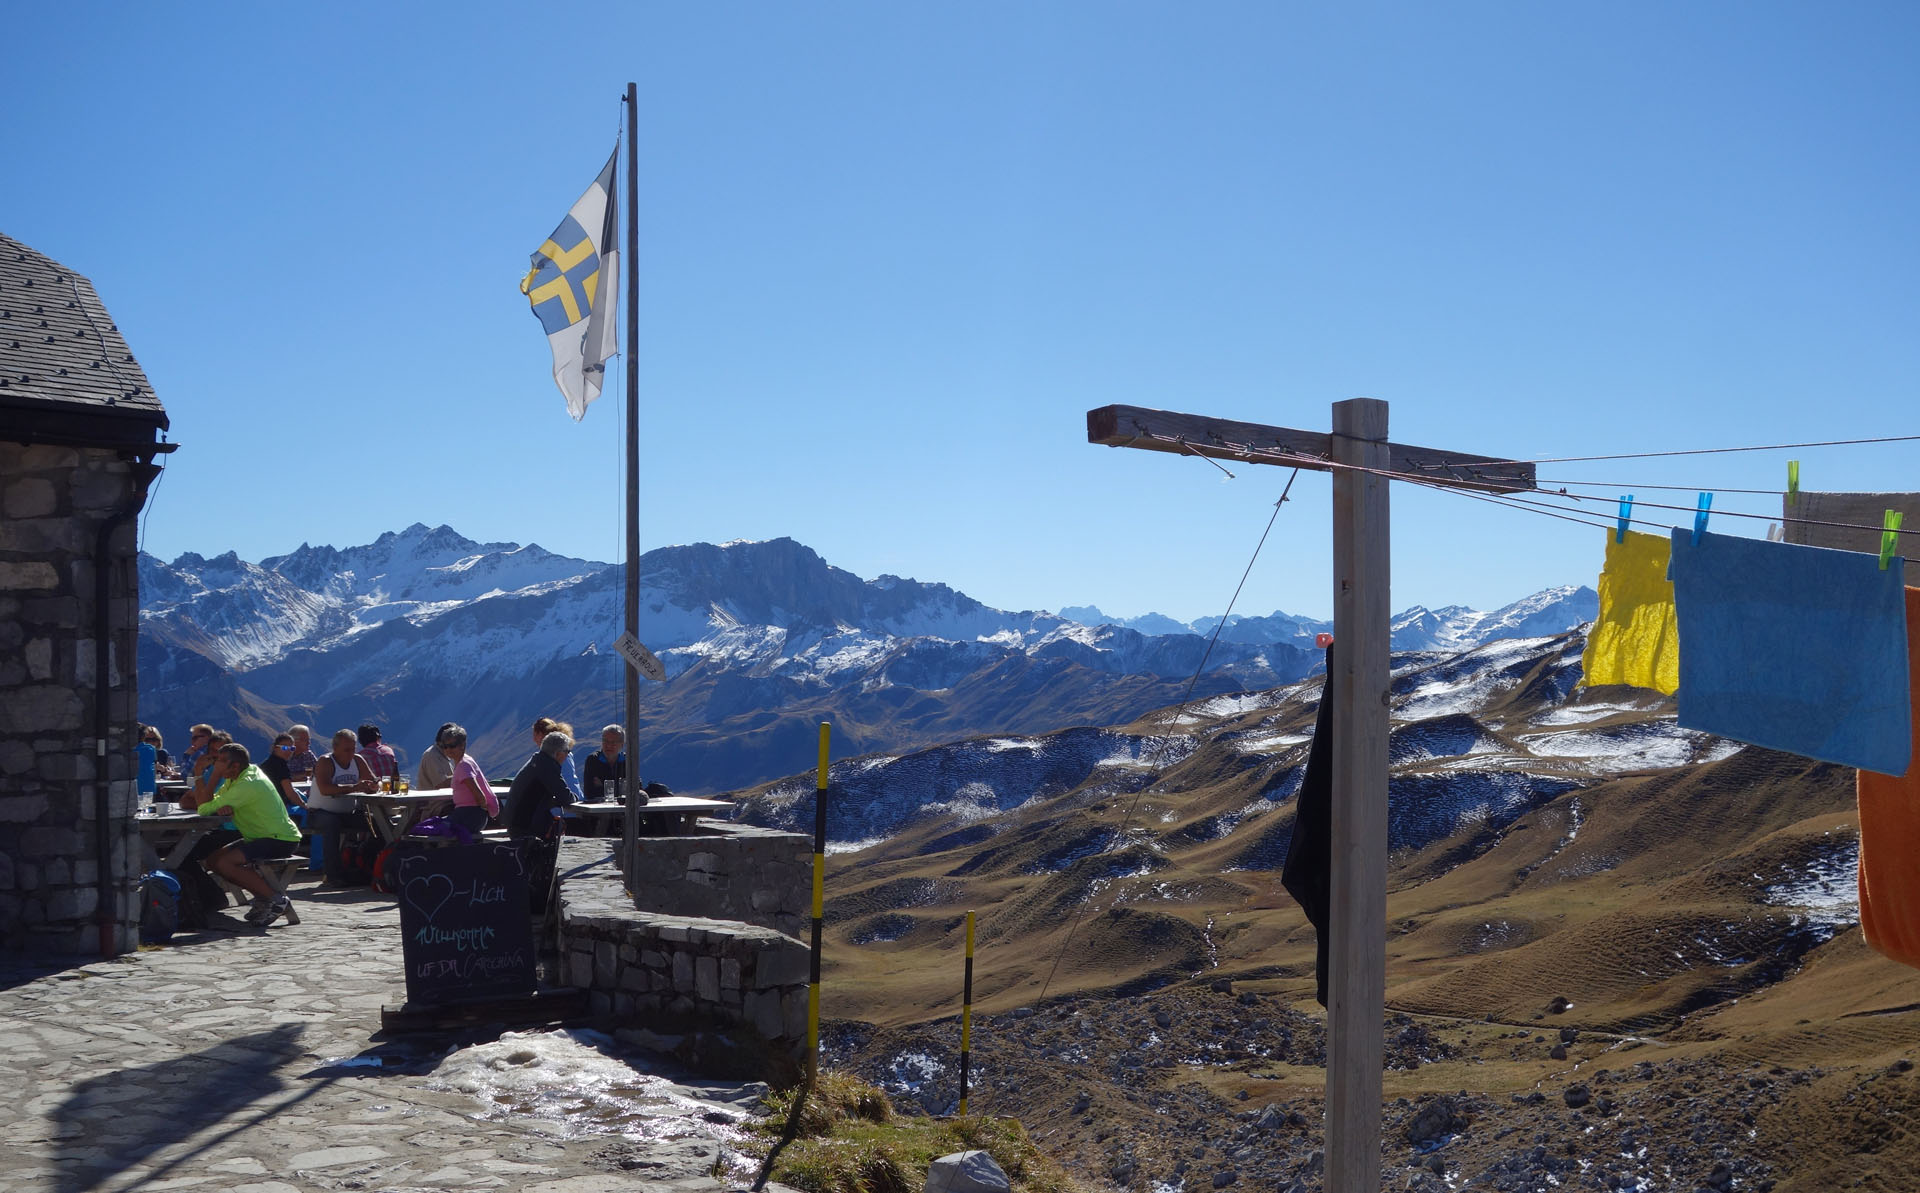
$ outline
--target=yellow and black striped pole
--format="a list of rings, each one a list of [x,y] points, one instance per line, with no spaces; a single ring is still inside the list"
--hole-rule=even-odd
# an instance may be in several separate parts
[[[970,1026],[975,934],[975,912],[967,911],[965,921],[965,956],[963,990],[963,1006],[961,1024],[959,1113],[964,1116],[968,1113],[968,1100],[970,1069]]]
[[[819,1026],[824,880],[824,852],[826,835],[830,734],[830,722],[822,722],[820,726],[817,769],[814,840],[810,975],[808,1001],[808,1062],[811,1072],[818,1073]]]

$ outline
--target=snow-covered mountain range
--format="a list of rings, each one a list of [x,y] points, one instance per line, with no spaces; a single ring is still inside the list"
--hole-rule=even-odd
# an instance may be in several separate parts
[[[1550,635],[1593,619],[1598,613],[1597,594],[1590,588],[1569,585],[1550,588],[1488,613],[1453,604],[1434,611],[1415,605],[1392,618],[1392,647],[1401,651],[1464,650],[1494,639]],[[1332,623],[1278,612],[1263,616],[1230,615],[1219,637],[1225,642],[1286,642],[1309,647],[1319,633],[1332,631]],[[1212,616],[1185,623],[1156,612],[1128,618],[1114,618],[1091,605],[1063,607],[1059,616],[1089,625],[1116,625],[1150,635],[1211,635],[1222,619]]]
[[[1041,732],[1076,724],[1114,724],[1178,699],[1205,655],[1197,697],[1270,687],[1306,676],[1318,658],[1311,639],[1325,624],[1284,614],[1232,619],[1207,657],[1211,621],[1186,625],[1155,615],[1118,624],[1088,607],[1055,612],[995,610],[946,585],[886,575],[868,581],[828,564],[804,545],[784,540],[662,547],[643,556],[641,636],[667,666],[668,681],[644,686],[642,770],[690,791],[730,790],[798,769],[818,720],[836,723],[836,753],[904,749],[986,732]],[[142,555],[141,717],[173,735],[200,719],[255,733],[299,718],[324,728],[375,720],[395,747],[409,754],[445,719],[467,724],[483,764],[518,765],[532,718],[545,713],[573,720],[582,735],[615,716],[624,665],[608,649],[622,625],[620,568],[509,543],[476,543],[445,527],[414,525],[358,547],[308,546],[257,562],[187,553],[169,563]],[[1592,618],[1598,602],[1589,588],[1551,589],[1495,612],[1411,609],[1394,620],[1396,648],[1458,649],[1497,637],[1555,632]]]

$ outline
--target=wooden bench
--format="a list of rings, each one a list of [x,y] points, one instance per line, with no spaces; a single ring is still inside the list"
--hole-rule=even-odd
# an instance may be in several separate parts
[[[285,895],[294,875],[307,867],[307,858],[297,854],[289,858],[273,859],[249,863],[265,879],[276,897]],[[227,893],[245,903],[252,897],[249,892],[222,879],[218,879],[221,886]],[[298,925],[300,921],[296,906],[290,900],[284,915],[285,922],[289,925]]]

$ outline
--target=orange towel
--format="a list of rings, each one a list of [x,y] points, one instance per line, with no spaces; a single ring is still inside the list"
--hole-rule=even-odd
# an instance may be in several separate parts
[[[1909,676],[1915,693],[1915,762],[1899,777],[1863,770],[1857,771],[1857,796],[1860,826],[1859,900],[1862,929],[1867,943],[1882,955],[1920,969],[1920,588],[1905,588],[1908,625]]]

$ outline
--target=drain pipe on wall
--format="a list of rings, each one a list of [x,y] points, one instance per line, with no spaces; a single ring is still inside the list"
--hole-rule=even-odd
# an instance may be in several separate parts
[[[111,723],[111,618],[110,595],[111,566],[110,539],[118,529],[135,518],[146,503],[150,484],[162,468],[143,460],[129,462],[135,493],[130,505],[108,516],[97,532],[94,555],[94,582],[95,798],[97,917],[102,960],[116,956],[114,930],[117,922],[110,828],[110,781],[108,752]],[[137,651],[137,610],[135,616],[135,647]]]

